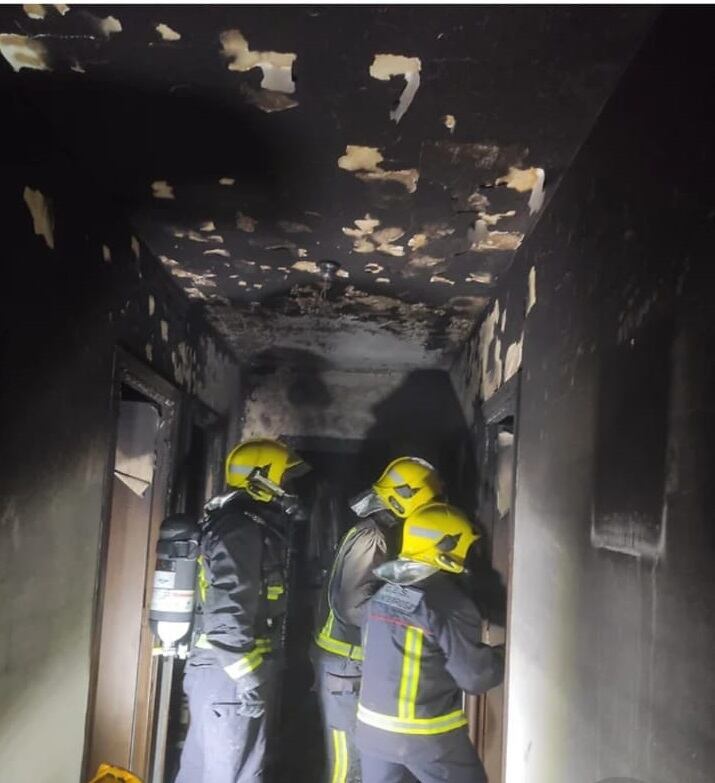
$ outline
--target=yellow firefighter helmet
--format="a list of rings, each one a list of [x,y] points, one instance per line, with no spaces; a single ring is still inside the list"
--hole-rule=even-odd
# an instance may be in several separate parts
[[[432,503],[420,508],[406,519],[403,529],[403,539],[400,558],[424,564],[450,573],[460,573],[464,571],[467,554],[471,546],[479,537],[468,517],[459,509],[445,503]]]
[[[242,442],[231,451],[226,460],[226,483],[231,487],[244,490],[253,498],[262,502],[268,502],[284,494],[283,486],[288,479],[301,475],[308,469],[306,463],[286,446],[278,441],[267,439],[255,439]]]

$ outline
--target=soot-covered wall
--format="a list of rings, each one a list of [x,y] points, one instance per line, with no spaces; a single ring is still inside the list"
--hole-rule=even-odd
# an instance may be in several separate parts
[[[465,493],[470,496],[463,481],[472,457],[466,423],[448,373],[437,370],[421,370],[386,372],[348,371],[332,367],[323,360],[304,352],[291,352],[290,363],[262,368],[253,372],[246,382],[243,436],[287,437],[318,450],[349,450],[360,455],[361,472],[375,479],[390,459],[409,454],[425,458],[440,468],[449,486],[451,498],[457,500]]]
[[[525,244],[480,331],[482,342],[471,344],[454,371],[471,403],[495,393],[512,361],[521,371],[510,662],[507,783],[711,782],[715,763],[715,545],[713,477],[715,466],[715,343],[713,241],[713,49],[707,37],[711,18],[702,12],[670,10],[663,15],[603,113],[529,241]]]
[[[219,413],[229,415],[238,398],[238,372],[231,358],[160,267],[132,234],[119,205],[107,202],[98,184],[102,176],[81,170],[55,146],[44,118],[25,106],[9,84],[3,112],[0,255],[2,262],[0,333],[2,380],[0,388],[0,628],[0,766],[3,780],[76,782],[80,779],[90,672],[90,643],[102,513],[104,479],[112,441],[111,396],[113,349],[118,343],[191,397],[195,396]]]

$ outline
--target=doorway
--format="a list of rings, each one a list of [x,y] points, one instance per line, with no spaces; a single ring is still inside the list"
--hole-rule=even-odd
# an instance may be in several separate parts
[[[102,549],[99,562],[97,607],[95,621],[93,686],[89,705],[87,745],[85,755],[85,775],[90,778],[101,762],[107,762],[130,769],[141,777],[146,775],[152,745],[153,701],[155,670],[152,659],[152,635],[148,625],[146,608],[154,562],[153,556],[159,527],[166,511],[169,492],[178,393],[167,383],[123,352],[118,352],[113,390],[113,407],[116,422],[114,451],[109,474]]]

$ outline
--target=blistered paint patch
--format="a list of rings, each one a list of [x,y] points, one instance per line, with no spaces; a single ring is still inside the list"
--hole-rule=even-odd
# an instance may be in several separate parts
[[[156,304],[154,296],[150,294],[148,298],[148,310],[149,316],[153,316],[155,312],[156,308]]]
[[[364,267],[364,271],[368,273],[377,275],[384,271],[384,267],[377,263],[371,262]]]
[[[215,222],[209,220],[202,223],[200,227],[200,231],[205,232],[212,232],[216,230]]]
[[[159,23],[155,28],[163,40],[168,41],[177,41],[181,39],[181,34],[171,28],[171,27],[164,23]]]
[[[336,273],[336,277],[344,279],[349,279],[350,275],[350,273],[346,270],[342,268],[339,268]]]
[[[219,179],[219,184],[223,186],[233,186],[236,182],[235,178],[227,177],[223,177]]]
[[[450,133],[454,133],[456,125],[456,119],[454,115],[448,114],[442,118],[443,123]]]
[[[224,257],[230,257],[230,253],[226,249],[220,248],[216,248],[203,251],[203,255],[216,255]]]
[[[404,229],[397,227],[388,227],[375,232],[372,236],[376,246],[377,251],[391,256],[400,257],[405,255],[404,246],[392,244],[404,235]]]
[[[59,14],[63,16],[70,11],[70,6],[66,4],[54,4],[54,8]]]
[[[376,54],[369,70],[370,75],[376,79],[386,81],[396,76],[402,76],[405,80],[405,86],[395,109],[390,111],[390,118],[399,123],[411,104],[420,85],[421,62],[419,58],[390,54]]]
[[[240,212],[237,215],[236,225],[239,229],[247,233],[253,233],[257,225],[257,220]]]
[[[50,70],[47,61],[47,51],[44,45],[39,41],[30,37],[12,34],[0,34],[0,52],[16,73],[24,68],[38,70]]]
[[[360,253],[370,253],[375,251],[377,243],[372,236],[375,230],[380,224],[380,220],[371,218],[370,214],[366,214],[364,218],[355,220],[354,224],[357,228],[347,227],[343,227],[342,230],[345,235],[353,238],[353,251]]]
[[[376,278],[376,283],[383,284],[387,284],[391,283],[390,278],[383,277],[380,277]]]
[[[477,272],[472,272],[465,278],[465,282],[474,283],[484,284],[489,285],[493,282],[493,277],[492,273],[484,271],[475,271]]]
[[[541,168],[533,167],[526,169],[521,169],[517,167],[510,167],[509,172],[496,180],[496,185],[506,185],[507,187],[523,193],[531,191],[531,195],[528,204],[531,215],[539,210],[543,204],[544,198],[545,171]]]
[[[528,315],[531,310],[536,303],[537,299],[536,290],[536,271],[534,266],[532,266],[529,271],[528,280],[528,294],[526,314]]]
[[[50,249],[54,249],[54,218],[51,205],[49,201],[41,191],[30,188],[26,186],[23,192],[23,197],[26,204],[31,215],[33,223],[33,228],[35,235],[43,237],[47,245]]]
[[[362,171],[373,171],[378,169],[379,165],[384,159],[378,148],[355,145],[347,145],[345,154],[338,159],[338,166],[344,170],[353,172]]]
[[[40,19],[44,19],[46,15],[46,9],[44,5],[40,4],[23,4],[23,9],[25,13],[29,18],[38,20]]]
[[[178,262],[175,260],[165,255],[159,255],[159,259],[163,265],[169,267],[173,267],[178,266]]]
[[[111,255],[111,250],[106,244],[102,244],[102,252],[103,260],[107,263],[111,263],[112,258]]]
[[[151,343],[147,342],[145,345],[145,355],[148,361],[151,362],[153,361],[153,347]]]
[[[295,90],[295,84],[292,73],[293,65],[298,56],[294,53],[281,53],[270,51],[251,51],[247,41],[239,30],[235,29],[223,32],[220,37],[224,55],[230,60],[228,69],[232,71],[246,72],[254,68],[260,68],[264,74],[260,86],[268,91],[292,94]]]
[[[109,16],[102,19],[97,19],[97,23],[100,31],[107,37],[122,32],[122,26],[120,21],[113,16]]]
[[[378,148],[347,144],[345,154],[338,159],[338,165],[341,169],[352,172],[363,181],[393,181],[403,185],[408,193],[415,193],[419,179],[419,172],[415,169],[410,169],[389,171],[382,169],[381,164],[384,159]]]
[[[413,257],[408,263],[409,266],[415,269],[430,269],[440,265],[440,264],[445,263],[446,258],[434,257],[427,255]]]
[[[162,319],[160,322],[160,329],[161,337],[164,342],[168,342],[169,332],[169,325],[166,320]]]
[[[427,235],[423,233],[415,234],[408,242],[408,246],[414,251],[422,248],[427,245],[428,241]]]
[[[522,361],[523,343],[523,332],[520,339],[514,342],[508,346],[504,362],[503,381],[506,382],[517,373],[521,366]]]
[[[291,268],[297,271],[302,272],[306,272],[312,274],[320,274],[320,269],[317,263],[307,260],[302,260],[294,263]]]
[[[455,285],[455,281],[440,275],[433,275],[430,279],[430,283],[453,285]]]
[[[471,249],[478,252],[493,251],[512,251],[518,249],[522,243],[524,237],[523,233],[517,232],[499,231],[496,230],[492,231],[487,231],[485,235],[481,236],[476,242],[472,244]]]
[[[173,188],[167,181],[161,180],[159,181],[154,181],[151,186],[154,198],[161,199],[175,199]]]

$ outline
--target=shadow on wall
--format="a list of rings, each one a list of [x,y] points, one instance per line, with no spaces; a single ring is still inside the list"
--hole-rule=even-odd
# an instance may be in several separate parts
[[[371,409],[374,423],[365,436],[364,458],[370,465],[371,472],[377,476],[388,461],[404,455],[418,456],[429,461],[439,469],[449,488],[450,499],[459,504],[461,494],[463,453],[469,445],[467,425],[447,372],[436,370],[416,370],[408,374],[400,386]],[[381,450],[373,445],[380,442]]]

